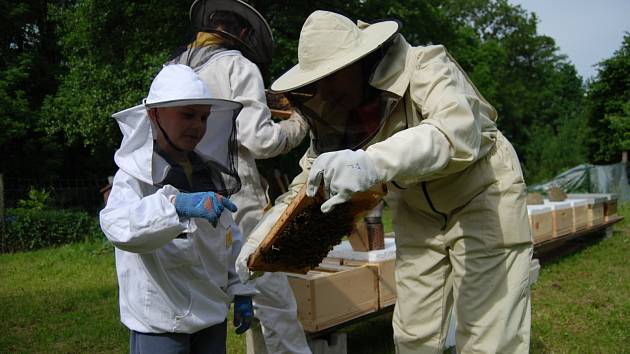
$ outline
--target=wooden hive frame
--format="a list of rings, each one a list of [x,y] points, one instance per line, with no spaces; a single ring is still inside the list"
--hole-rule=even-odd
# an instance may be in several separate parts
[[[306,192],[306,185],[304,185],[295,198],[276,222],[270,231],[249,259],[248,266],[251,271],[258,271],[275,272],[279,271],[302,274],[306,273],[318,264],[302,265],[290,264],[280,261],[267,261],[265,255],[273,251],[278,252],[284,252],[275,246],[283,232],[301,214],[310,209],[312,213],[319,213],[318,217],[324,221],[335,217],[336,213],[345,208],[349,216],[344,220],[345,226],[351,230],[355,222],[366,215],[371,209],[375,207],[385,194],[384,185],[379,185],[369,191],[356,193],[352,197],[350,202],[339,205],[329,213],[324,214],[318,209],[325,200],[323,184],[315,197],[307,197]],[[332,244],[319,244],[313,243],[309,244],[309,250],[318,249],[323,252],[340,242],[345,234],[331,240]],[[297,232],[291,237],[300,238],[301,233]],[[293,258],[299,258],[299,254],[294,254]],[[326,257],[324,253],[319,261]]]

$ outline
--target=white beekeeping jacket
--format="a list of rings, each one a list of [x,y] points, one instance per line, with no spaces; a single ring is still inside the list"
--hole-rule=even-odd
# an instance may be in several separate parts
[[[239,209],[235,214],[235,219],[246,238],[262,216],[263,211],[269,204],[263,184],[256,166],[255,160],[274,157],[288,152],[299,144],[305,136],[308,130],[307,123],[295,113],[290,119],[276,123],[271,118],[271,114],[266,102],[263,80],[258,67],[236,50],[225,50],[211,56],[209,60],[195,69],[200,77],[211,89],[218,98],[233,100],[242,103],[243,107],[236,120],[237,128],[237,137],[239,145],[238,156],[238,171],[242,184],[241,190],[233,196],[233,200]]]
[[[144,106],[137,106],[114,115],[124,135],[122,143],[114,158],[119,169],[114,178],[113,185],[106,207],[100,213],[101,227],[107,237],[115,246],[116,265],[119,287],[121,321],[130,329],[145,333],[161,333],[165,332],[192,333],[224,321],[228,315],[229,305],[234,295],[251,295],[257,291],[240,283],[234,270],[233,239],[241,239],[230,212],[223,212],[215,229],[206,219],[180,219],[168,197],[180,192],[169,184],[159,188],[152,182],[161,180],[166,171],[165,161],[154,152],[153,143],[154,132]]]

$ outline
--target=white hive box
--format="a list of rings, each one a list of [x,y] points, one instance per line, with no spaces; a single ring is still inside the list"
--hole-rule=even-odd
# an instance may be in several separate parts
[[[604,212],[605,221],[608,221],[613,217],[617,215],[618,199],[617,195],[615,194],[609,194],[605,205]]]
[[[385,234],[384,243],[384,249],[380,250],[375,250],[364,252],[358,251],[354,251],[349,241],[345,240],[333,247],[333,248],[328,254],[327,258],[335,258],[347,260],[352,260],[370,262],[377,262],[395,259],[396,255],[396,250],[395,241],[391,233]]]
[[[552,207],[548,205],[527,205],[530,227],[534,243],[542,242],[551,239],[553,236],[553,222]]]
[[[568,234],[572,232],[573,222],[573,213],[571,203],[567,201],[556,202],[552,202],[548,200],[545,200],[545,205],[549,205],[552,209],[553,231],[553,237],[559,237]]]
[[[571,204],[573,212],[573,223],[572,232],[576,232],[578,231],[585,230],[588,226],[588,200],[584,199],[567,199]]]
[[[587,226],[590,228],[604,223],[605,219],[604,209],[607,201],[607,197],[602,194],[568,194],[568,200],[575,199],[587,199]]]

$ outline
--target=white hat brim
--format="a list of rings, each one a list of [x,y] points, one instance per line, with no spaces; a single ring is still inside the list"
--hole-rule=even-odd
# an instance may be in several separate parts
[[[399,24],[394,21],[384,21],[369,25],[367,28],[361,30],[361,43],[357,48],[331,60],[322,65],[310,70],[305,70],[301,68],[299,63],[290,69],[273,82],[271,86],[271,91],[280,93],[294,90],[317,81],[335,72],[356,62],[380,47],[399,31]]]
[[[198,98],[200,99],[181,99],[150,103],[145,103],[145,108],[177,107],[195,105],[207,105],[211,106],[215,110],[235,110],[240,109],[244,106],[241,103],[233,101],[220,99]]]

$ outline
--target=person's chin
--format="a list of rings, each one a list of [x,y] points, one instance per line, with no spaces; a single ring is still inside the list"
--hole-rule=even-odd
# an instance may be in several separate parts
[[[199,142],[200,141],[193,141],[195,142],[188,141],[186,142],[181,144],[181,148],[186,151],[190,152],[193,151]]]

